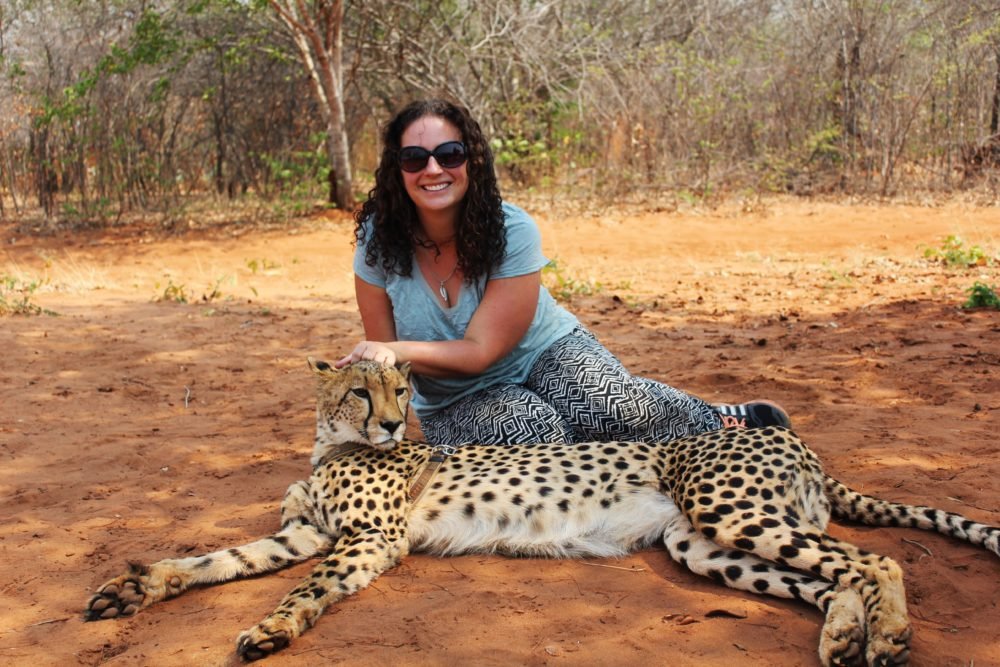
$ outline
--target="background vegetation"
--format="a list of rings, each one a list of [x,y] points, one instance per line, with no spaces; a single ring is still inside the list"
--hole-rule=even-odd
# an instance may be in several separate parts
[[[243,203],[277,214],[364,195],[378,154],[377,128],[397,107],[417,96],[445,95],[470,107],[492,137],[504,183],[586,198],[647,200],[667,191],[678,198],[709,199],[736,193],[845,193],[878,196],[973,189],[995,202],[1000,192],[1000,3],[968,0],[505,0],[449,1],[349,0],[0,0],[0,218],[38,215],[44,224],[109,225],[134,211],[172,225],[199,199]],[[346,136],[345,161],[335,170],[339,132]]]

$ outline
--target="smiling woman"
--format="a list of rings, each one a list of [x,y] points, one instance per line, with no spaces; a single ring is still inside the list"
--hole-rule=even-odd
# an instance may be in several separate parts
[[[403,147],[399,153],[399,162],[405,189],[417,210],[427,243],[422,248],[435,251],[435,258],[439,258],[447,249],[454,253],[455,222],[458,218],[461,206],[468,189],[468,177],[464,147],[459,129],[444,118],[436,116],[424,116],[407,127],[402,136]]]
[[[441,443],[577,442],[614,439],[663,441],[713,430],[734,422],[749,426],[790,425],[783,410],[765,402],[717,407],[659,382],[634,376],[540,285],[540,271],[549,261],[542,253],[539,229],[525,211],[501,200],[488,143],[468,110],[443,100],[427,100],[408,104],[386,125],[375,187],[356,217],[355,288],[366,337],[338,362],[339,367],[363,359],[388,364],[411,363],[414,392],[412,403],[428,440]]]

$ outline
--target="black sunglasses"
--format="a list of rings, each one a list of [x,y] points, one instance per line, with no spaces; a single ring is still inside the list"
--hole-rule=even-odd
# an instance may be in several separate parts
[[[412,173],[421,172],[427,165],[430,157],[433,156],[438,165],[448,169],[457,168],[466,162],[467,157],[465,145],[459,141],[449,141],[439,145],[431,151],[419,146],[409,146],[401,148],[399,152],[399,162],[401,170]]]

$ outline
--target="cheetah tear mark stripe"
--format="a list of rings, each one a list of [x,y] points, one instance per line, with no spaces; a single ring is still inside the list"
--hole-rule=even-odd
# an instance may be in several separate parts
[[[486,444],[509,444],[529,442],[581,442],[605,440],[667,441],[721,428],[720,417],[710,405],[701,400],[662,383],[631,375],[617,359],[586,329],[579,327],[548,348],[534,364],[525,385],[497,385],[470,396],[421,422],[425,437],[432,442],[480,442]]]

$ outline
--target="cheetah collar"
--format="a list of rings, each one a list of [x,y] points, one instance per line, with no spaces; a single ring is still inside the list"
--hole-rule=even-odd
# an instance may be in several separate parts
[[[410,487],[408,493],[409,498],[412,504],[416,505],[425,492],[429,483],[437,473],[441,465],[446,459],[457,451],[458,447],[447,445],[435,445],[432,450],[431,457],[422,469],[414,483]]]
[[[411,504],[415,505],[425,492],[428,485],[437,473],[442,463],[458,450],[458,446],[444,445],[435,445],[432,449],[431,457],[421,469],[415,481],[409,488],[408,495]],[[370,447],[364,444],[355,444],[346,446],[325,456],[320,465],[324,462],[333,458],[337,458]]]

